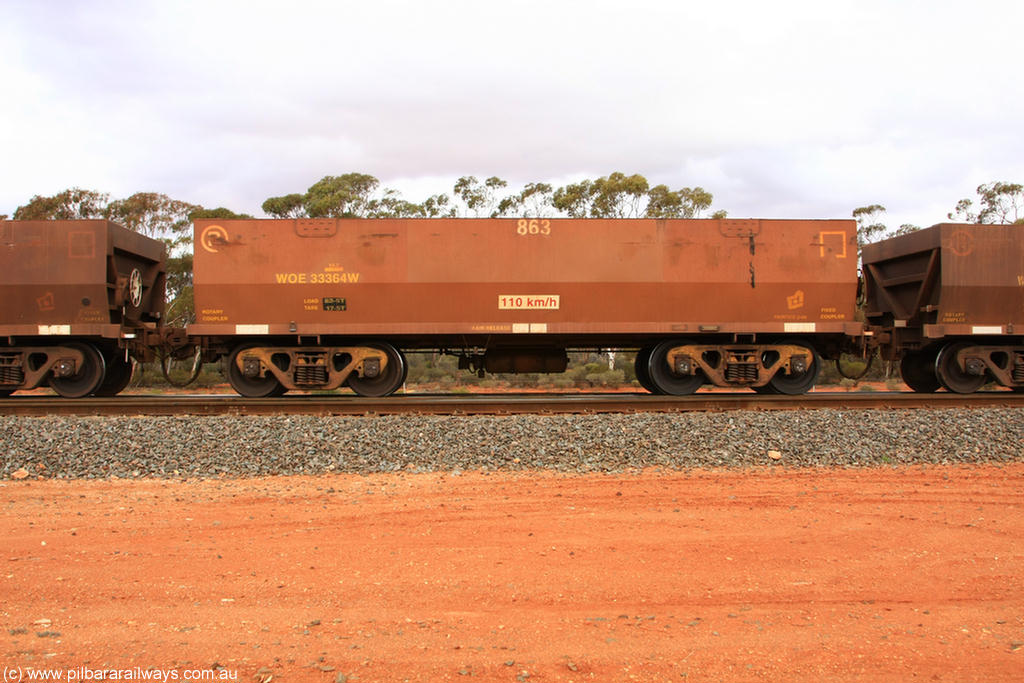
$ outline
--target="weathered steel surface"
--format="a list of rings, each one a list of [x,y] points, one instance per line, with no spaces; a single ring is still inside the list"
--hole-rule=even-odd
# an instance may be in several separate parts
[[[869,321],[878,324],[893,324],[898,335],[901,329],[919,329],[924,339],[956,335],[1024,335],[1024,225],[995,225],[941,224],[926,229],[864,247],[863,256]]]
[[[399,395],[378,399],[353,396],[293,396],[277,398],[249,399],[227,396],[160,397],[126,396],[109,399],[95,398],[67,401],[56,397],[20,396],[0,400],[0,415],[269,415],[292,414],[333,415],[433,414],[460,415],[663,412],[712,412],[740,410],[865,409],[958,408],[1007,406],[1016,407],[1024,406],[1024,396],[1006,390],[963,395],[947,393],[930,394],[870,392],[822,392],[798,396],[704,393],[681,397],[640,394],[540,395]]]
[[[162,243],[103,220],[74,221],[0,221],[0,336],[12,337],[91,336],[113,338],[145,321],[154,321],[163,313],[165,280],[164,269],[165,248]]]
[[[854,315],[856,281],[856,238],[854,221],[750,220],[606,220],[534,219],[330,220],[195,221],[195,296],[198,322],[189,329],[194,334],[405,336],[412,346],[425,338],[484,339],[525,334],[570,338],[623,335],[690,335],[704,332],[857,333]]]

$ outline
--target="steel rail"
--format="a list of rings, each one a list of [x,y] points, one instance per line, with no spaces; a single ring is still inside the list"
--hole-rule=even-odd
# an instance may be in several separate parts
[[[82,416],[251,415],[332,415],[363,416],[405,414],[443,415],[473,415],[715,412],[742,410],[888,409],[1024,407],[1024,394],[1002,391],[992,391],[963,395],[947,393],[929,394],[886,392],[817,392],[799,396],[763,395],[744,393],[702,393],[681,397],[638,394],[405,394],[382,398],[366,398],[348,395],[301,395],[262,399],[247,399],[232,395],[172,395],[148,396],[130,395],[111,398],[87,398],[74,400],[38,395],[16,396],[0,399],[0,415],[19,416],[73,415]]]

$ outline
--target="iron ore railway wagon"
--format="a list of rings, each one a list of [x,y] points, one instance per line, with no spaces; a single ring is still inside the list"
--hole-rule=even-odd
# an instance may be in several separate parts
[[[47,384],[63,397],[76,398],[92,395],[111,396],[121,391],[131,379],[131,359],[152,360],[155,337],[162,331],[165,300],[165,245],[109,221],[83,220],[78,221],[0,221],[0,398],[20,389],[30,389]]]
[[[650,392],[687,395],[706,383],[800,394],[814,383],[823,353],[834,358],[863,328],[854,319],[857,282],[856,229],[854,221],[740,220],[619,220],[512,219],[352,220],[292,220],[196,221],[195,226],[195,300],[197,320],[188,332],[203,341],[209,357],[226,356],[228,381],[243,396],[266,396],[293,389],[332,389],[346,384],[362,395],[387,395],[401,387],[406,372],[403,350],[439,349],[459,356],[461,367],[490,372],[561,372],[567,367],[567,349],[638,348],[637,375]]]
[[[567,350],[636,349],[636,375],[643,386],[654,393],[688,394],[705,384],[797,395],[812,387],[822,363],[845,352],[874,352],[897,361],[915,391],[972,391],[991,379],[1019,390],[1024,384],[1024,226],[939,226],[867,247],[864,252],[867,322],[857,320],[858,277],[856,224],[848,220],[299,219],[291,220],[196,220],[193,263],[196,322],[185,330],[165,326],[163,245],[104,221],[0,222],[0,395],[48,383],[65,397],[117,393],[130,377],[130,361],[199,353],[205,362],[223,361],[228,381],[241,395],[264,398],[293,390],[327,390],[345,386],[364,396],[384,396],[402,386],[406,372],[405,352],[432,350],[458,355],[460,367],[481,372],[560,372],[567,367]]]

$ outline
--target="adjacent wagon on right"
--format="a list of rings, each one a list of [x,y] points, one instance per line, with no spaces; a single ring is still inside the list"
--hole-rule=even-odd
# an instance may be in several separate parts
[[[863,256],[867,321],[879,331],[883,358],[899,361],[903,380],[916,392],[933,392],[942,387],[956,393],[970,393],[993,381],[1019,392],[1024,390],[1024,225],[942,224],[863,247]]]

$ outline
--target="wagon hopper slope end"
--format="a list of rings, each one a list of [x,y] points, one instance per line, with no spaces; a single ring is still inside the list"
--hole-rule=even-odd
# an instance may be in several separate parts
[[[917,392],[933,392],[942,387],[958,393],[971,393],[991,381],[1024,392],[1024,225],[942,224],[864,247],[863,255],[868,321],[883,334],[881,349],[884,357],[899,361],[904,381]]]
[[[48,384],[62,396],[114,395],[126,386],[132,373],[131,357],[148,360],[152,355],[152,336],[162,324],[165,298],[165,249],[164,244],[102,219],[71,221],[0,221],[0,395]]]

